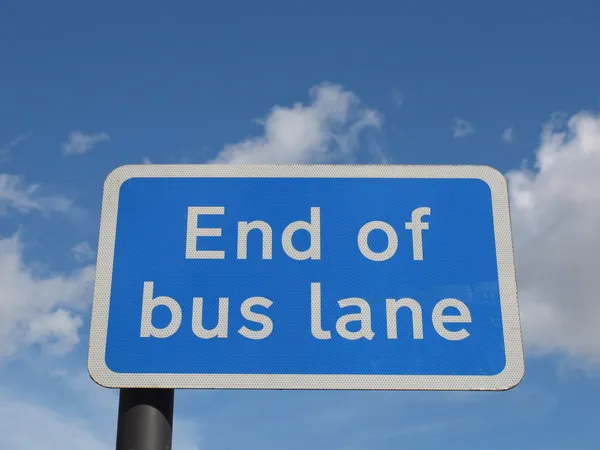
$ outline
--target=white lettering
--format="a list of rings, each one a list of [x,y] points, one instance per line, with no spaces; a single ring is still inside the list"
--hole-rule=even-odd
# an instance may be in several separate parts
[[[311,283],[311,331],[313,336],[318,339],[324,340],[331,339],[331,332],[322,329],[321,308],[321,287],[320,283]]]
[[[203,297],[194,297],[193,300],[192,323],[192,329],[195,335],[203,339],[210,339],[215,337],[222,338],[227,338],[228,332],[228,298],[224,297],[219,298],[219,304],[217,325],[211,329],[205,329],[203,325]]]
[[[386,299],[387,335],[389,339],[397,339],[397,311],[401,308],[406,307],[410,309],[412,314],[413,330],[413,339],[423,339],[423,329],[422,310],[420,305],[416,300],[409,298],[403,298],[398,300],[392,299]]]
[[[161,296],[153,298],[153,292],[154,282],[144,282],[143,287],[143,294],[141,320],[140,336],[145,338],[149,337],[164,338],[170,337],[179,329],[182,319],[182,311],[178,302],[171,297]],[[164,306],[168,308],[171,314],[171,319],[169,324],[163,328],[155,328],[152,321],[153,310],[158,306]]]
[[[412,231],[413,251],[413,260],[423,260],[422,230],[429,230],[429,223],[425,222],[421,222],[421,218],[425,215],[430,215],[430,207],[421,207],[416,209],[412,213],[411,222],[405,222],[405,228]]]
[[[220,237],[222,233],[221,228],[198,228],[197,224],[199,215],[223,215],[225,211],[224,207],[216,206],[214,207],[188,207],[186,242],[186,259],[225,259],[225,252],[216,250],[197,250],[197,237]]]
[[[372,221],[364,225],[360,230],[358,236],[358,245],[361,252],[365,257],[373,261],[384,261],[390,259],[396,252],[398,245],[398,240],[397,235],[392,226],[385,222],[381,221]],[[384,231],[387,236],[388,244],[386,249],[381,252],[375,252],[370,249],[368,242],[368,237],[370,233],[377,229]]]
[[[320,207],[311,207],[311,222],[297,221],[290,223],[284,230],[282,236],[282,245],[285,252],[290,258],[297,260],[305,260],[309,259],[320,260]],[[310,235],[310,245],[308,249],[304,251],[299,251],[293,246],[292,237],[295,232],[302,229],[307,230]]]
[[[463,328],[457,331],[451,331],[445,328],[444,323],[471,323],[471,315],[467,306],[459,300],[450,298],[439,301],[434,308],[432,316],[432,321],[435,329],[440,336],[450,341],[462,340],[468,337],[470,334],[467,330]],[[444,310],[448,307],[453,307],[459,310],[460,315],[444,315]]]
[[[351,314],[347,314],[339,318],[336,324],[336,329],[339,335],[348,340],[356,340],[364,337],[369,340],[373,339],[374,334],[371,329],[371,314],[369,305],[363,298],[347,298],[338,301],[340,308],[351,306],[357,306],[361,309],[360,313]],[[360,321],[361,325],[360,329],[357,331],[351,331],[347,329],[348,323],[355,321]]]
[[[269,308],[273,302],[264,297],[251,297],[244,301],[241,306],[241,312],[243,317],[248,320],[253,322],[260,323],[263,327],[259,330],[252,330],[244,326],[237,332],[248,339],[258,340],[263,339],[269,336],[273,329],[273,321],[266,315],[254,312],[250,309],[254,306],[257,305]]]
[[[263,221],[254,221],[252,222],[238,222],[238,229],[237,256],[238,259],[247,259],[247,242],[248,234],[251,230],[256,229],[260,230],[263,238],[262,247],[262,259],[267,260],[272,259],[272,230],[269,224]]]

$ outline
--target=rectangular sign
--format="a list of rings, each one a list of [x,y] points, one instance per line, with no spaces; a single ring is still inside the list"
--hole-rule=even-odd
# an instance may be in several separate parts
[[[519,383],[524,373],[524,365],[506,180],[497,170],[485,166],[235,165],[143,165],[119,167],[105,181],[88,361],[90,376],[101,386],[121,388],[362,389],[411,390],[507,390]]]

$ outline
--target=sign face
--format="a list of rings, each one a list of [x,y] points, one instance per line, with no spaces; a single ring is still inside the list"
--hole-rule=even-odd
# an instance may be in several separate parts
[[[403,390],[507,390],[521,382],[524,366],[506,179],[494,169],[482,166],[204,165],[141,165],[119,167],[108,176],[104,190],[88,363],[90,375],[100,385],[116,388],[360,389]]]

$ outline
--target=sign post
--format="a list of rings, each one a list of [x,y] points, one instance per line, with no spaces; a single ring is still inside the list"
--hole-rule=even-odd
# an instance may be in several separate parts
[[[129,388],[120,390],[117,429],[117,437],[116,450],[129,450],[133,449],[146,450],[172,450],[172,440],[174,389],[137,389]]]
[[[88,363],[91,378],[104,387],[127,389],[317,389],[382,390],[507,390],[518,384],[524,375],[524,365],[506,180],[498,171],[485,166],[235,165],[142,165],[119,167],[105,181]]]

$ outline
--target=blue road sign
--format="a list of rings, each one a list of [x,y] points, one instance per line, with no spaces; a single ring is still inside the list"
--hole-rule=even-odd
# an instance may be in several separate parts
[[[485,166],[175,165],[122,166],[111,173],[105,182],[88,362],[90,374],[97,383],[109,387],[289,389],[506,390],[521,382],[524,366],[506,181],[498,171]]]

